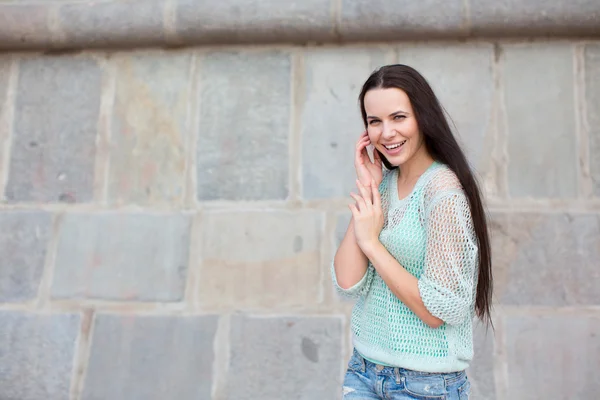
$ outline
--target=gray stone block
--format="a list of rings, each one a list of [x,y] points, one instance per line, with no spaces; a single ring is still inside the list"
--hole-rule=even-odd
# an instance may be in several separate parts
[[[0,398],[8,400],[63,400],[69,398],[70,381],[72,373],[74,353],[78,334],[80,317],[75,314],[30,314],[22,312],[0,311]]]
[[[190,142],[189,128],[187,122],[191,87],[190,80],[191,52],[142,52],[115,57],[117,72],[116,93],[112,119],[110,159],[109,202],[113,204],[170,205],[183,203],[186,174],[186,150]]]
[[[56,298],[92,298],[149,301],[178,301],[182,299],[187,275],[189,239],[191,220],[188,215],[174,214],[126,214],[118,212],[107,212],[94,214],[66,214],[59,229],[59,238],[52,294]]]
[[[255,399],[268,400],[288,399],[293,400],[333,399],[338,398],[341,391],[341,348],[342,332],[341,319],[328,317],[299,318],[232,316],[230,339],[231,353],[224,399],[247,400]]]
[[[596,373],[600,368],[600,342],[598,335],[600,328],[600,315],[571,315],[563,314],[561,315],[533,316],[518,316],[506,317],[506,333],[508,373],[508,399],[592,399],[597,397],[600,390],[600,380],[596,379]],[[560,384],[548,384],[549,377],[555,377]]]
[[[431,0],[394,2],[383,0],[339,0],[342,2],[340,34],[343,40],[352,41],[376,40],[423,37],[459,37],[468,35],[464,2],[459,0]]]
[[[50,27],[50,14],[52,9],[52,5],[44,2],[33,4],[20,4],[16,3],[0,4],[0,50],[31,49],[42,47],[50,47],[52,38]]]
[[[587,45],[584,52],[585,66],[584,74],[585,78],[586,110],[587,110],[586,123],[589,133],[589,154],[591,174],[593,183],[593,189],[595,196],[600,196],[600,45]]]
[[[600,271],[597,264],[600,259],[600,216],[593,214],[543,214],[515,213],[515,214],[495,214],[491,221],[494,270],[497,297],[503,304],[520,305],[553,306],[600,305],[600,293],[596,283],[600,281]]]
[[[467,370],[467,376],[471,383],[471,392],[472,398],[479,400],[496,400],[496,390],[494,372],[494,336],[500,334],[489,327],[485,326],[479,320],[474,323],[473,336],[474,356],[471,364]]]
[[[12,62],[12,58],[8,56],[0,56],[0,117],[4,114],[7,104],[6,104],[8,92],[10,77],[10,71]]]
[[[52,219],[51,215],[45,212],[33,211],[3,211],[0,215],[0,302],[21,302],[33,299],[37,296],[37,292],[43,271],[47,245],[51,232]]]
[[[335,235],[334,242],[337,249],[341,243],[345,235],[352,217],[351,211],[348,211],[343,213],[339,213],[337,216],[335,231]]]
[[[271,43],[299,44],[352,42],[369,40],[390,41],[413,39],[461,39],[468,36],[487,37],[496,35],[557,37],[574,36],[597,37],[600,18],[600,8],[596,0],[576,0],[567,4],[559,0],[524,2],[517,0],[442,1],[438,0],[389,2],[384,0],[299,0],[289,1],[267,0],[212,2],[208,0],[109,0],[92,2],[74,1],[60,6],[62,2],[39,3],[14,0],[0,2],[0,49],[64,49],[98,47],[188,45],[200,44]],[[54,7],[60,7],[55,16]]]
[[[229,42],[247,43],[293,41],[317,41],[330,40],[335,38],[331,4],[327,1],[317,0],[298,0],[290,1],[268,0],[232,0],[224,2],[216,2],[209,0],[177,0],[176,23],[176,32],[181,41],[188,43],[207,43],[211,44]]]
[[[213,343],[217,325],[217,316],[139,316],[97,315],[95,324],[89,362],[82,400],[128,400],[133,399],[156,400],[170,399],[187,400],[210,399],[213,374]]]
[[[325,300],[326,304],[331,304],[331,308],[345,315],[350,318],[352,309],[355,303],[355,299],[341,295],[336,289],[331,272],[331,268],[337,251],[347,231],[352,215],[350,211],[346,211],[340,212],[335,215],[335,226],[333,235],[333,248],[330,249],[331,253],[328,256],[326,265],[324,266],[325,270],[324,278],[325,284]],[[348,343],[348,348],[347,350],[351,352],[353,349],[352,343]],[[346,359],[352,353],[348,353]]]
[[[122,46],[133,45],[137,46],[161,43],[165,41],[165,33],[163,25],[164,0],[134,0],[124,1],[110,0],[99,2],[87,3],[81,2],[61,5],[58,11],[58,19],[61,34],[59,44],[74,47]]]
[[[471,163],[481,172],[490,168],[491,154],[493,143],[491,128],[492,108],[494,93],[494,82],[492,74],[493,47],[489,44],[447,45],[422,45],[403,46],[399,48],[399,62],[411,66],[421,73],[432,87],[442,105],[449,114],[449,123]]]
[[[13,132],[12,152],[9,178],[6,190],[6,198],[12,202],[86,202],[93,199],[95,144],[100,107],[101,71],[95,60],[84,57],[45,57],[21,60],[17,90]]]
[[[211,307],[221,306],[238,308],[259,307],[273,309],[305,307],[316,303],[320,297],[322,269],[320,253],[323,224],[322,214],[308,211],[287,212],[289,211],[247,212],[218,211],[205,213],[202,218],[201,243],[201,278],[199,288],[199,295],[203,305]]]
[[[10,56],[0,56],[0,189],[0,199],[4,199],[4,194],[2,190],[5,183],[4,179],[7,173],[6,168],[8,164],[4,162],[9,156],[6,144],[10,137],[10,134],[12,122],[11,113],[9,112],[12,101],[12,96],[9,96],[9,87],[11,79],[11,66],[13,61]]]
[[[198,199],[203,200],[252,200],[285,199],[288,194],[288,141],[290,129],[290,57],[285,53],[267,51],[240,53],[209,53],[200,61],[201,81],[200,122],[197,149],[197,171]]]
[[[576,149],[573,62],[573,49],[571,45],[562,44],[522,44],[503,47],[501,66],[504,83],[504,95],[506,103],[506,123],[508,131],[508,176],[509,192],[512,197],[569,198],[577,196],[577,160]]]
[[[365,129],[360,114],[358,99],[362,86],[371,73],[377,68],[391,61],[383,49],[376,49],[323,49],[307,52],[305,56],[305,85],[301,116],[303,197],[309,199],[339,197],[348,197],[351,191],[356,192],[354,160],[355,143]]]
[[[564,36],[588,34],[597,34],[600,21],[600,4],[595,0],[575,0],[568,3],[560,0],[532,1],[510,0],[477,0],[470,2],[470,18],[473,34],[477,36],[502,34],[500,35],[509,35]]]

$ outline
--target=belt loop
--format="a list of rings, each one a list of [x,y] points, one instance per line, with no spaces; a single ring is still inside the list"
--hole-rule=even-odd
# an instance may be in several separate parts
[[[401,381],[400,376],[399,368],[397,367],[394,368],[394,369],[396,380],[396,384],[400,384]]]

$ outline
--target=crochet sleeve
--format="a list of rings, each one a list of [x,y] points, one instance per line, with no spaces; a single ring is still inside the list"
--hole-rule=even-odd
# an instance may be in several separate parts
[[[461,189],[443,190],[435,196],[426,209],[425,218],[427,237],[426,257],[424,271],[418,282],[419,290],[425,306],[431,314],[440,319],[449,325],[456,325],[465,321],[471,314],[474,301],[474,278],[477,266],[478,253],[468,201]]]
[[[366,294],[370,287],[373,278],[374,270],[370,262],[367,269],[361,280],[351,287],[346,289],[343,288],[338,284],[333,263],[332,262],[331,267],[332,280],[338,294],[339,294],[343,297],[353,299],[358,298]]]

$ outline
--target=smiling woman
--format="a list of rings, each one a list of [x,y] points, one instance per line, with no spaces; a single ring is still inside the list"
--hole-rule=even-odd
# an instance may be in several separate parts
[[[365,94],[363,102],[366,113],[367,129],[369,140],[375,146],[376,150],[385,155],[385,159],[391,165],[404,165],[411,155],[418,153],[423,143],[423,138],[419,131],[419,127],[412,108],[410,100],[405,92],[396,88],[379,88],[370,90]]]
[[[355,155],[358,194],[351,194],[356,203],[351,205],[352,218],[332,264],[333,281],[339,292],[356,300],[352,315],[354,353],[348,365],[343,391],[345,399],[468,399],[470,386],[465,371],[473,357],[472,322],[475,315],[490,323],[490,306],[492,290],[491,259],[487,225],[479,189],[465,157],[450,129],[438,100],[426,80],[413,68],[403,65],[390,65],[375,71],[365,83],[359,97],[366,130],[357,141]],[[372,162],[366,149],[370,144],[375,148]]]

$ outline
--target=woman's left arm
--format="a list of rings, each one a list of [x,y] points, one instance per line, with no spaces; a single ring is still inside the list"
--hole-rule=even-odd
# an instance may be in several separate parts
[[[378,240],[377,242],[370,246],[366,246],[363,250],[365,254],[371,261],[375,269],[382,278],[391,291],[425,323],[432,328],[436,328],[442,325],[444,321],[430,313],[423,301],[419,289],[419,282],[417,278],[411,274],[402,266],[398,262]]]
[[[463,194],[454,192],[437,198],[427,212],[427,236],[426,265],[422,276],[418,279],[406,270],[387,250],[378,239],[380,230],[372,229],[373,222],[378,220],[380,212],[380,203],[378,190],[372,188],[373,201],[368,201],[368,192],[359,185],[362,197],[354,196],[358,206],[350,206],[355,219],[355,234],[360,247],[391,291],[425,323],[432,328],[437,328],[444,323],[455,324],[462,322],[469,312],[473,286],[473,271],[470,267],[471,262],[465,262],[465,255],[474,255],[467,250],[472,249],[469,230],[468,205]]]

